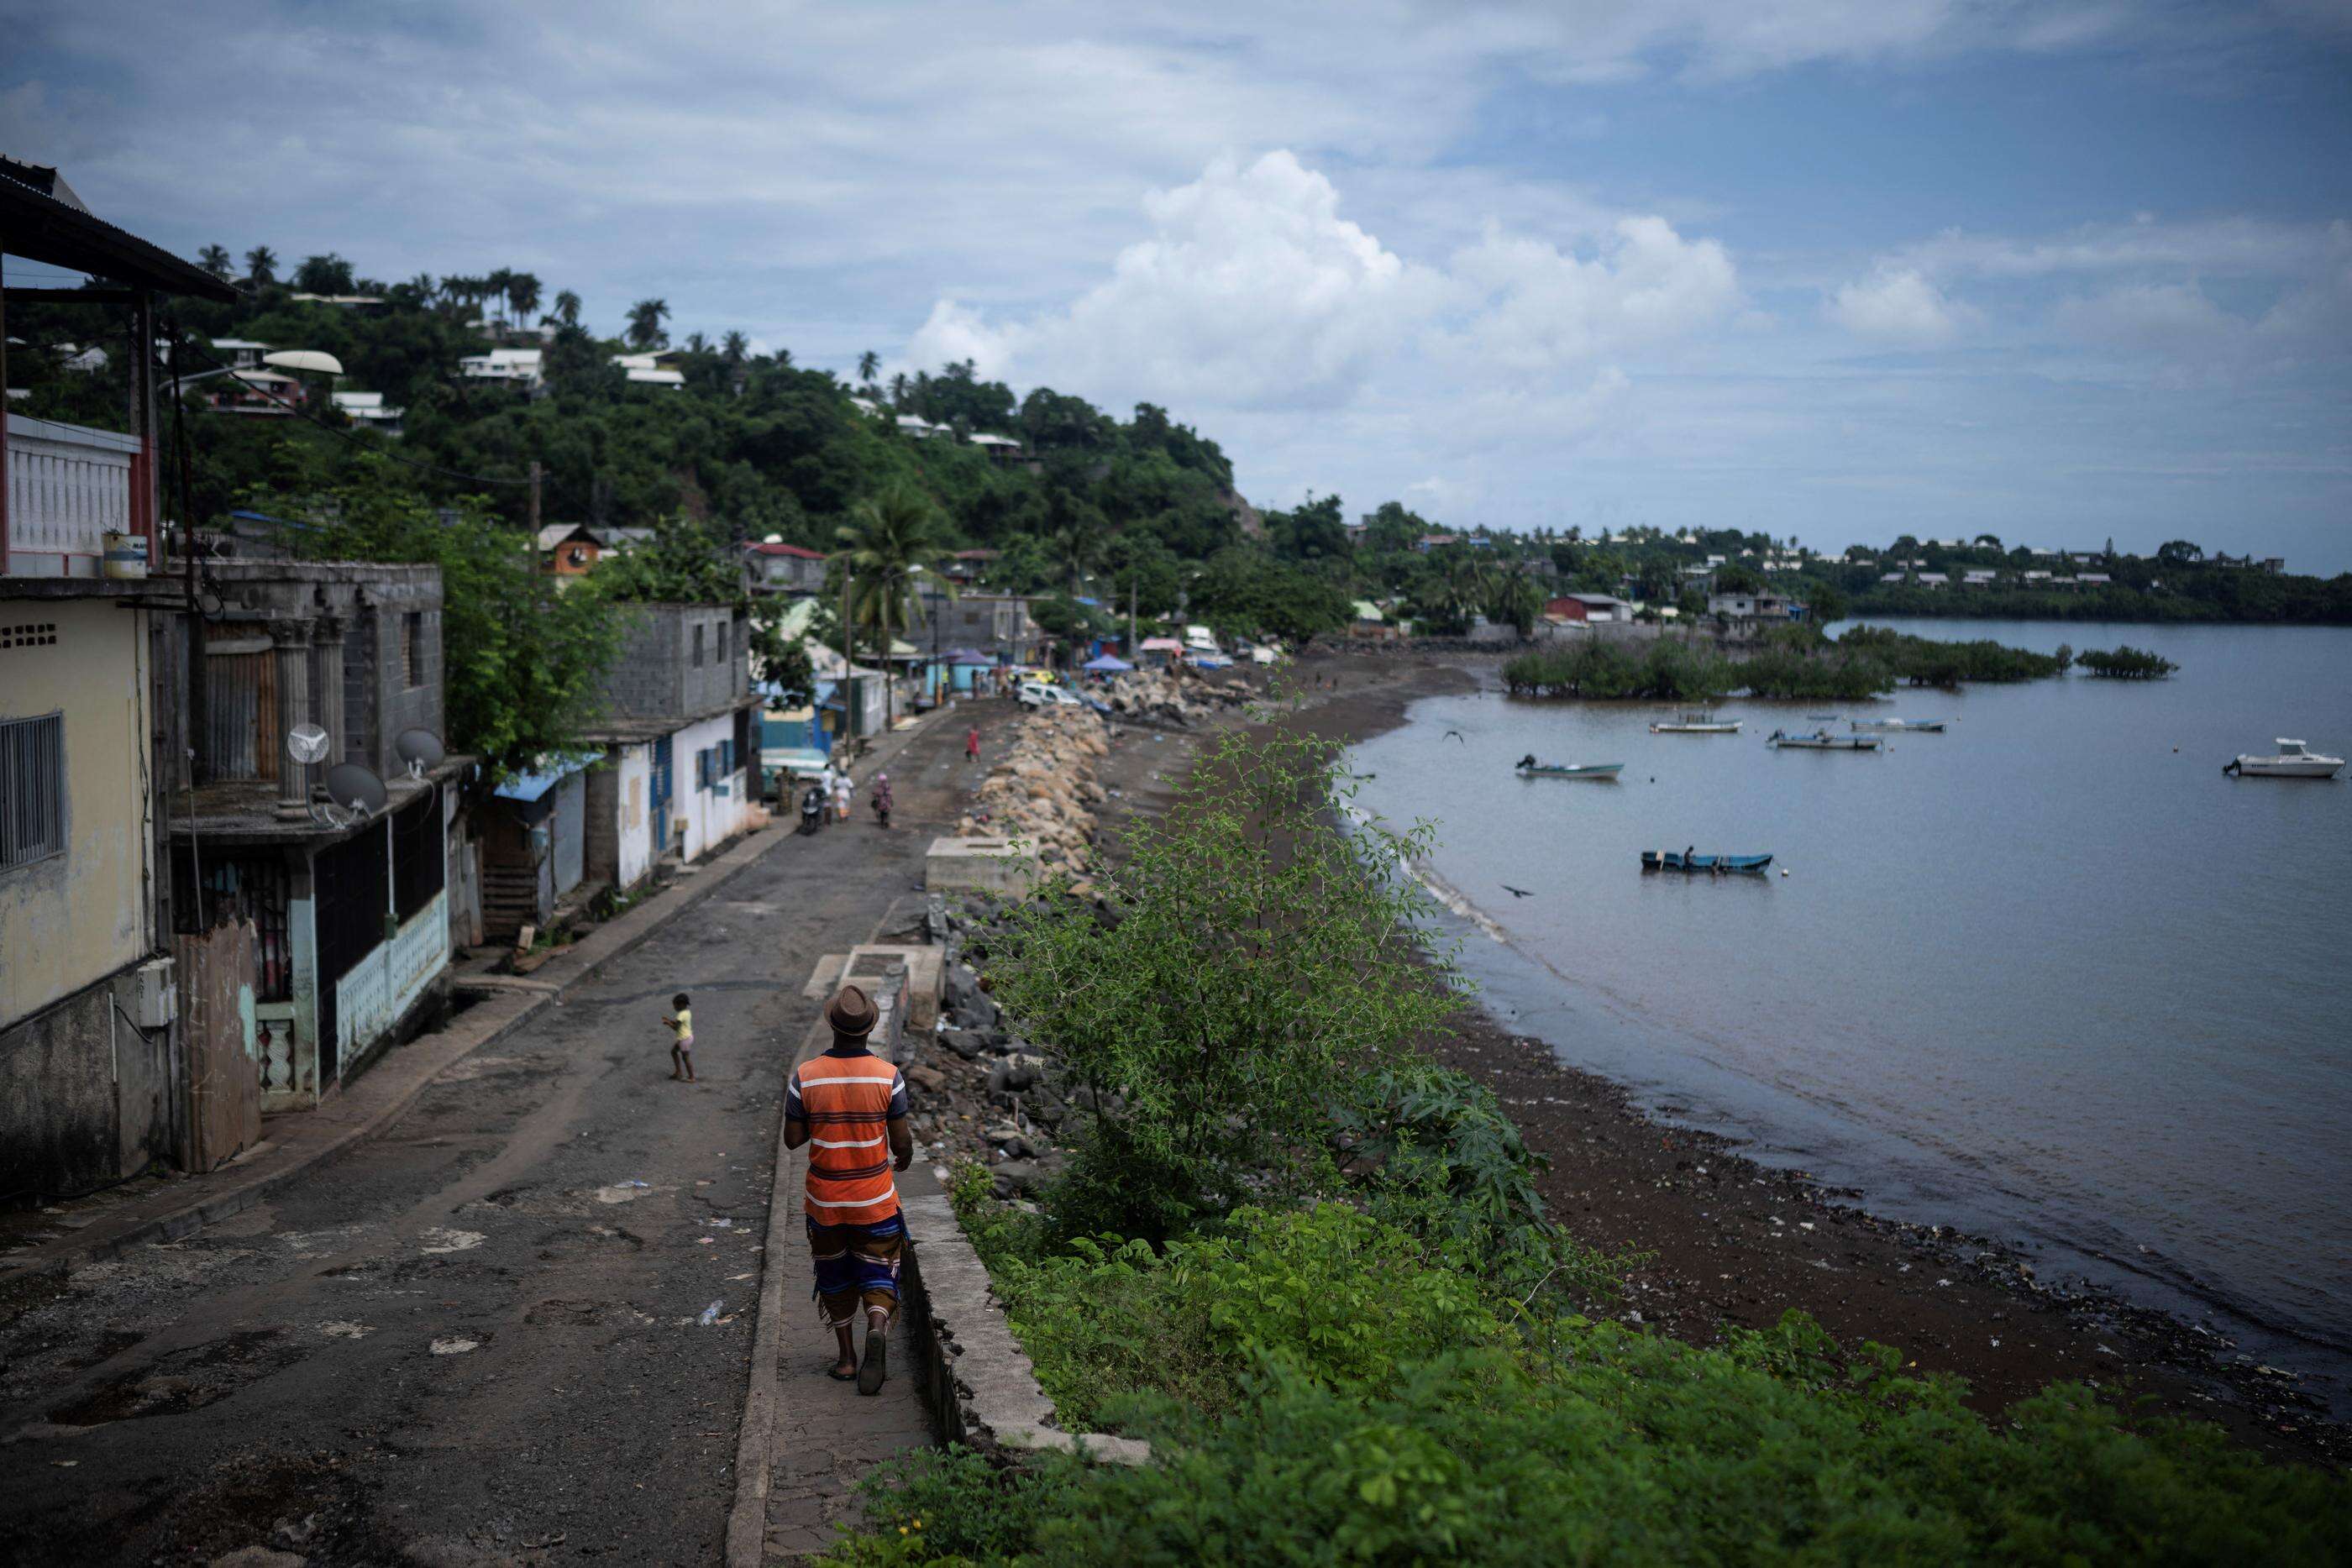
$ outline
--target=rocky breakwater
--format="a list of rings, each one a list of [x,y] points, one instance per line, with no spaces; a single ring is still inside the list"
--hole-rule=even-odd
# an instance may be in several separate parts
[[[940,1016],[927,1038],[909,1037],[900,1061],[914,1092],[913,1130],[927,1156],[944,1165],[974,1159],[988,1168],[999,1197],[1023,1199],[1061,1164],[1055,1135],[1071,1111],[1045,1053],[1024,1038],[1003,1015],[966,951],[966,938],[978,936],[972,915],[935,897],[930,918],[944,948]]]
[[[1089,708],[1057,706],[1035,710],[1018,727],[1003,757],[992,767],[958,825],[959,836],[1004,835],[1032,844],[1045,873],[1066,872],[1083,882],[1097,832],[1097,812],[1108,797],[1095,777],[1098,765],[1110,752],[1105,723]]]
[[[1118,721],[1150,727],[1185,728],[1242,706],[1252,695],[1251,688],[1238,674],[1229,674],[1223,678],[1163,670],[1117,674],[1094,690]]]

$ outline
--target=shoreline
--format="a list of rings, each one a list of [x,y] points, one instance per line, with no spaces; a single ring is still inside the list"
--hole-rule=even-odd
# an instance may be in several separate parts
[[[1533,1148],[1551,1163],[1539,1186],[1552,1216],[1580,1241],[1606,1251],[1647,1254],[1619,1299],[1589,1309],[1698,1343],[1718,1341],[1724,1327],[1765,1328],[1790,1308],[1806,1311],[1843,1344],[1876,1340],[1896,1345],[1918,1369],[1966,1378],[1971,1406],[1989,1415],[2057,1381],[2082,1381],[2122,1403],[2145,1398],[2153,1413],[2212,1420],[2240,1440],[2284,1458],[2339,1467],[2352,1452],[2352,1429],[2335,1423],[2293,1377],[2231,1361],[2231,1343],[2159,1310],[2134,1305],[2104,1288],[2040,1281],[2025,1256],[2005,1244],[1947,1226],[1892,1219],[1870,1213],[1864,1192],[1826,1186],[1802,1170],[1767,1165],[1742,1151],[1749,1142],[1676,1122],[1672,1103],[1646,1110],[1626,1085],[1562,1061],[1549,1041],[1511,1029],[1474,995],[1432,1055],[1489,1085]],[[1437,654],[1317,655],[1297,666],[1306,679],[1337,674],[1339,691],[1308,690],[1303,708],[1278,720],[1350,745],[1398,727],[1414,699],[1465,689],[1480,654],[1451,652]],[[1129,810],[1152,810],[1149,789]]]

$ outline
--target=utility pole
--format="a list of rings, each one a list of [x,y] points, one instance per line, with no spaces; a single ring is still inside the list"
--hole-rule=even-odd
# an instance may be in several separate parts
[[[1131,663],[1136,662],[1139,646],[1137,636],[1137,580],[1131,576],[1130,582],[1130,599],[1127,658]]]
[[[843,733],[845,737],[852,733],[853,712],[851,703],[854,695],[851,672],[854,665],[853,650],[853,635],[850,613],[852,571],[845,558],[843,562],[840,612],[842,647],[844,668],[840,687],[843,699]]]
[[[541,489],[542,465],[539,460],[533,458],[529,466],[529,526],[535,542],[541,525]]]

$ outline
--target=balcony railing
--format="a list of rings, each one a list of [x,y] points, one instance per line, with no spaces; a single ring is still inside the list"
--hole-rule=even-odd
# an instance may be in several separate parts
[[[13,414],[7,415],[7,502],[0,575],[100,577],[107,531],[131,532],[133,475],[140,462],[140,442],[131,435]]]

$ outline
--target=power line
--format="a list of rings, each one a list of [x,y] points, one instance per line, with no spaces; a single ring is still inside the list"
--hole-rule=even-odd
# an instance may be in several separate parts
[[[262,386],[237,377],[239,384],[327,433],[371,455],[423,472],[468,483],[494,486],[526,486],[531,483],[530,477],[494,477],[466,473],[408,458],[362,442],[350,432],[327,423],[303,409],[275,395]],[[219,361],[205,350],[190,343],[188,349],[196,358],[236,378],[236,368]]]

